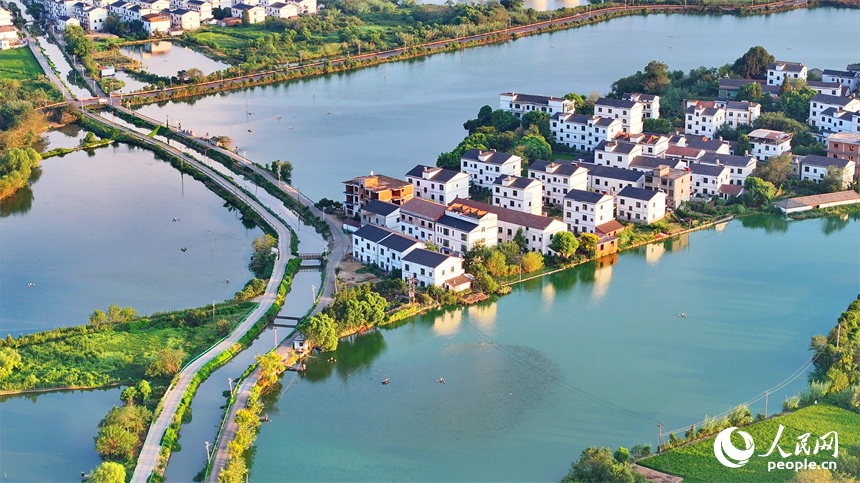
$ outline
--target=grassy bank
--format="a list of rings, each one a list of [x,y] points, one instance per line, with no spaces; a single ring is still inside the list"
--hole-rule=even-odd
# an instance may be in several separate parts
[[[197,356],[219,340],[255,307],[256,303],[228,301],[215,305],[214,316],[211,306],[156,314],[119,324],[91,324],[36,333],[0,341],[0,347],[16,351],[20,355],[21,365],[0,381],[0,389],[5,393],[48,388],[90,387],[119,383],[135,383],[145,377],[147,367],[161,349],[178,349],[186,354],[185,361]]]
[[[860,443],[860,414],[824,404],[819,404],[802,409],[790,414],[754,423],[741,429],[752,436],[755,446],[755,455],[742,468],[729,468],[721,464],[714,455],[714,437],[703,439],[688,445],[670,450],[661,455],[640,460],[638,464],[662,472],[684,477],[686,482],[708,481],[713,482],[785,482],[795,477],[795,470],[773,468],[768,472],[768,463],[808,460],[818,462],[835,460],[832,450],[811,454],[794,455],[798,438],[806,433],[812,433],[808,440],[813,450],[817,439],[831,431],[838,432],[839,454],[844,454],[847,447]],[[767,457],[758,457],[767,453],[776,436],[780,425],[785,428],[779,441],[780,447],[793,455],[784,459],[776,449]],[[731,438],[736,448],[745,449],[744,442],[735,430]]]
[[[0,51],[0,79],[5,80],[10,80],[25,81],[36,80],[45,75],[32,52],[26,48],[18,48]]]

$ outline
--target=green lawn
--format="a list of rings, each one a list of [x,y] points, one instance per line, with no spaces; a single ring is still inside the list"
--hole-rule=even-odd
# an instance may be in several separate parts
[[[835,460],[832,450],[821,451],[816,455],[794,455],[799,436],[811,432],[807,445],[814,451],[816,439],[831,431],[837,431],[840,455],[850,446],[860,443],[860,414],[820,403],[781,417],[755,423],[740,429],[752,435],[755,446],[754,454],[742,468],[726,468],[715,458],[713,437],[685,446],[673,449],[661,455],[641,460],[637,464],[663,472],[684,477],[686,483],[702,481],[725,482],[783,482],[793,478],[796,470],[776,469],[768,470],[768,462],[813,461],[818,462]],[[778,445],[792,455],[784,459],[776,448],[767,458],[758,456],[768,453],[777,433],[780,424],[785,426]],[[736,448],[743,449],[745,446],[736,429],[731,438]]]
[[[23,81],[36,80],[40,76],[45,75],[29,48],[17,48],[3,51],[0,51],[0,79],[6,79]]]

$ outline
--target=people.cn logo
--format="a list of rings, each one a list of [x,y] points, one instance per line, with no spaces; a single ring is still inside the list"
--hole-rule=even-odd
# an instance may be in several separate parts
[[[716,437],[714,443],[714,453],[719,462],[725,466],[731,468],[739,468],[745,465],[753,454],[755,450],[755,445],[752,438],[748,433],[741,431],[736,432],[743,438],[746,448],[742,450],[735,448],[730,438],[732,433],[738,427],[731,427],[723,430]]]

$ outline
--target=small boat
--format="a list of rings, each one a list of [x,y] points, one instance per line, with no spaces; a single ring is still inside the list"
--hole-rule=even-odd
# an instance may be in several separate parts
[[[252,129],[248,129],[248,132],[253,132]]]
[[[390,379],[386,379],[381,382],[383,383],[381,384],[386,385],[390,383]]]

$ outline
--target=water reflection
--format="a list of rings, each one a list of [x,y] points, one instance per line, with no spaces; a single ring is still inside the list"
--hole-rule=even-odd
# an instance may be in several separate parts
[[[18,190],[14,195],[0,200],[0,218],[12,215],[23,215],[30,211],[33,205],[34,195],[31,186],[38,181],[42,174],[42,169],[39,167],[32,169],[31,177],[28,185]]]
[[[753,215],[755,216],[741,217],[739,219],[743,227],[748,228],[764,229],[768,233],[782,233],[787,231],[790,219],[778,216],[762,215]]]
[[[303,378],[311,382],[320,382],[328,379],[335,371],[339,377],[345,384],[352,376],[363,372],[370,367],[373,360],[385,350],[387,344],[380,330],[372,330],[361,334],[351,336],[340,340],[337,351],[319,354],[307,359],[307,369],[303,374]]]
[[[847,227],[852,218],[856,221],[860,216],[860,212],[856,212],[852,214],[844,214],[836,216],[827,217],[822,220],[822,232],[827,235],[840,231]]]
[[[451,335],[457,333],[463,320],[464,309],[461,308],[455,309],[444,311],[437,316],[433,322],[433,330],[434,334],[442,336]]]
[[[497,316],[497,304],[495,300],[491,298],[489,301],[482,302],[475,305],[469,306],[467,310],[470,321],[475,323],[476,325],[485,330],[491,327],[495,323]]]
[[[602,298],[607,294],[612,276],[612,268],[617,262],[617,253],[614,253],[601,258],[596,261],[595,277],[592,293],[592,299],[598,299]]]

